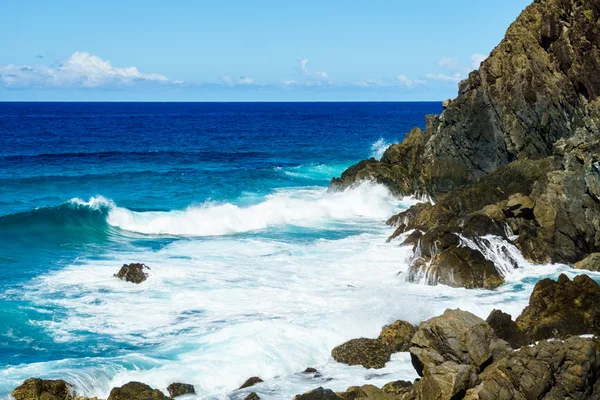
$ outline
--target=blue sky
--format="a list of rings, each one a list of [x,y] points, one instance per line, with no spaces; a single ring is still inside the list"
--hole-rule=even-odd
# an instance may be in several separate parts
[[[416,2],[393,0],[323,0],[285,1],[281,0],[157,1],[84,1],[78,0],[46,1],[5,1],[0,19],[0,100],[236,101],[419,100],[442,100],[456,95],[458,82],[485,57],[503,37],[506,28],[532,0],[476,1],[423,0]]]

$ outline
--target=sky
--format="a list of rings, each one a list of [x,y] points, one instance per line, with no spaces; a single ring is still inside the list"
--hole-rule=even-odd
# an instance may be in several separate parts
[[[419,1],[387,0],[304,0],[300,1],[270,0],[181,0],[59,1],[32,0],[3,2],[0,19],[0,101],[437,101],[456,96],[458,82],[479,65],[502,39],[507,27],[532,0],[423,0]]]

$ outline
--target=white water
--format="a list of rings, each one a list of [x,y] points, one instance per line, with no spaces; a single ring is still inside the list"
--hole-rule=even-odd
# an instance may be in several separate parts
[[[71,359],[12,367],[0,372],[0,381],[11,389],[30,376],[68,379],[82,394],[106,398],[111,388],[135,379],[163,390],[173,381],[195,384],[199,398],[243,398],[252,390],[265,399],[286,399],[321,385],[336,390],[368,383],[380,386],[392,380],[417,378],[407,354],[396,354],[383,371],[340,365],[330,358],[331,348],[353,337],[376,337],[382,326],[399,318],[415,323],[442,313],[447,308],[462,308],[485,318],[494,307],[516,316],[524,309],[536,280],[546,276],[555,276],[561,271],[576,274],[565,266],[532,266],[519,258],[519,269],[507,271],[505,285],[495,291],[471,290],[415,285],[403,280],[412,250],[384,241],[393,230],[382,224],[400,205],[384,188],[370,184],[345,193],[327,194],[321,188],[277,192],[255,206],[244,208],[231,205],[210,205],[165,213],[137,213],[119,207],[100,197],[79,204],[110,209],[108,219],[111,224],[134,232],[196,236],[189,239],[181,239],[153,252],[134,248],[112,253],[100,260],[83,259],[66,268],[35,279],[23,293],[34,304],[62,309],[66,316],[43,325],[56,341],[76,344],[86,338],[82,331],[141,346],[140,350],[109,358]],[[152,268],[149,279],[138,286],[111,277],[123,262],[144,262]],[[284,240],[269,231],[254,235],[224,236],[232,232],[249,232],[267,227],[316,230],[314,237]],[[258,375],[267,382],[243,391],[234,391],[248,377]],[[356,231],[337,239],[319,239],[328,229]],[[319,379],[299,373],[309,366],[317,368],[324,375]],[[490,250],[489,257],[502,257],[501,253]]]
[[[380,138],[375,142],[371,145],[371,157],[380,160],[387,149],[391,144],[384,139]]]

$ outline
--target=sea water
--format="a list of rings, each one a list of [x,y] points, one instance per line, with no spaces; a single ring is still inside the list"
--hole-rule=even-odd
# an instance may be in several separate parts
[[[485,318],[494,307],[518,316],[537,280],[564,272],[573,277],[577,272],[564,265],[534,266],[525,261],[514,246],[490,236],[480,243],[464,240],[466,246],[486,244],[483,253],[499,265],[508,282],[496,291],[470,290],[407,283],[404,278],[413,251],[387,239],[394,229],[383,224],[388,217],[411,206],[417,200],[393,197],[385,187],[369,182],[341,193],[327,193],[328,182],[354,163],[369,157],[380,158],[389,144],[399,141],[414,126],[423,126],[425,114],[441,112],[439,103],[0,103],[0,397],[7,397],[12,389],[31,376],[66,380],[74,384],[79,394],[106,398],[111,388],[136,379],[164,391],[171,382],[194,383],[198,398],[243,398],[252,390],[265,399],[286,399],[321,385],[336,390],[367,383],[381,385],[392,380],[417,378],[407,353],[396,354],[383,370],[338,364],[329,356],[332,348],[353,337],[376,337],[382,326],[399,318],[416,323],[457,306]],[[112,277],[123,263],[142,262],[151,267],[148,280],[138,286]],[[260,376],[266,382],[241,391],[235,390],[250,376]],[[301,373],[307,366],[319,369],[319,376]]]

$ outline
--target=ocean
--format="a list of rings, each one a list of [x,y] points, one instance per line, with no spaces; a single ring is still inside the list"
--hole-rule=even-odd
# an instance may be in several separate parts
[[[425,114],[442,112],[441,103],[0,103],[0,397],[7,398],[11,390],[30,376],[68,380],[80,394],[106,398],[111,388],[136,379],[163,390],[172,382],[194,383],[199,399],[243,398],[252,390],[265,399],[287,399],[320,385],[336,390],[367,383],[381,385],[392,380],[417,378],[407,353],[396,354],[383,370],[370,370],[338,364],[329,357],[332,348],[353,337],[376,337],[382,326],[401,318],[415,324],[457,306],[485,318],[494,307],[517,316],[526,305],[533,286],[540,278],[579,273],[565,265],[530,265],[512,245],[494,239],[486,255],[500,264],[517,263],[520,269],[507,268],[506,284],[494,291],[457,289],[408,283],[403,280],[412,249],[385,240],[394,230],[384,224],[388,217],[417,203],[417,199],[393,197],[385,187],[368,182],[341,193],[327,193],[329,180],[363,158],[381,157],[387,145],[400,141],[413,126],[423,126]],[[140,261],[151,267],[149,279],[138,286],[113,277],[121,265]],[[250,376],[260,376],[265,382],[248,389],[236,390]],[[301,373],[307,366],[319,369],[319,377]]]

